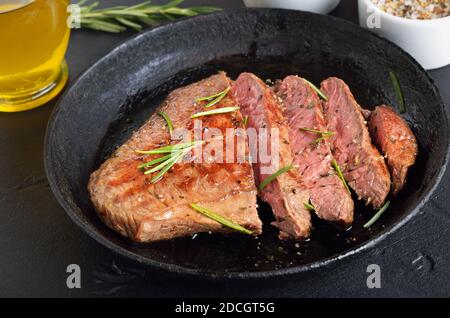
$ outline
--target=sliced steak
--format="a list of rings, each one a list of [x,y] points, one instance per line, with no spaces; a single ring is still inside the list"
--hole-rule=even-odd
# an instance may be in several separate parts
[[[196,163],[194,154],[188,162],[179,162],[156,183],[151,183],[151,175],[144,175],[143,171],[137,169],[138,165],[158,157],[137,154],[135,150],[151,150],[165,145],[181,143],[176,131],[184,127],[190,134],[194,127],[191,115],[205,110],[203,102],[196,103],[197,98],[213,95],[229,87],[231,83],[224,73],[220,73],[199,82],[173,91],[159,109],[167,114],[173,123],[175,131],[172,135],[168,132],[165,121],[156,114],[152,115],[144,125],[104,163],[91,175],[88,187],[92,201],[101,219],[110,227],[123,235],[140,242],[147,242],[170,239],[176,237],[190,235],[200,232],[228,232],[229,229],[191,209],[189,204],[195,203],[208,208],[257,234],[261,232],[261,223],[258,217],[256,207],[256,189],[251,165],[248,161],[241,163]],[[202,117],[198,118],[205,130],[216,128],[222,131],[228,128],[239,128],[242,124],[242,114],[237,112]],[[211,109],[237,105],[229,94]],[[246,141],[245,130],[242,136]]]
[[[318,216],[323,219],[348,225],[353,221],[354,202],[332,167],[333,159],[327,137],[311,131],[327,132],[327,127],[322,108],[321,101],[316,93],[304,79],[296,76],[288,76],[274,88],[284,105],[284,112],[289,124],[290,134],[290,145],[293,152],[295,165],[302,180],[309,190],[311,203],[312,203]]]
[[[322,82],[321,89],[328,98],[328,101],[323,103],[324,111],[328,124],[328,130],[333,131],[334,135],[329,138],[333,154],[343,172],[344,176],[348,183],[355,191],[359,199],[364,199],[367,204],[371,204],[376,208],[381,207],[385,201],[390,189],[391,183],[389,173],[383,158],[375,147],[372,145],[370,136],[363,116],[361,107],[355,100],[348,86],[341,80],[337,78],[329,78]]]
[[[241,108],[241,112],[248,117],[248,133],[250,137],[250,130],[254,129],[259,137],[267,131],[269,148],[272,152],[269,161],[263,160],[259,155],[253,166],[256,180],[258,185],[278,169],[292,164],[294,160],[289,143],[289,131],[287,123],[283,116],[279,102],[271,89],[264,84],[262,80],[250,73],[242,73],[232,86],[232,94]],[[305,208],[304,204],[309,202],[309,195],[307,190],[299,185],[299,176],[297,170],[294,168],[289,171],[280,175],[260,192],[261,199],[271,205],[276,219],[275,225],[280,229],[280,238],[308,238],[311,229],[310,212]],[[261,141],[257,145],[258,150],[265,146]],[[250,142],[250,146],[256,146],[255,142]],[[274,137],[277,132],[279,138]],[[274,150],[278,144],[278,151]],[[280,162],[276,166],[276,161]]]
[[[369,122],[369,129],[375,144],[385,157],[392,177],[392,191],[395,196],[403,187],[405,183],[408,170],[415,162],[418,151],[417,141],[413,133],[408,125],[401,116],[396,113],[391,107],[384,105],[377,107],[371,114]]]

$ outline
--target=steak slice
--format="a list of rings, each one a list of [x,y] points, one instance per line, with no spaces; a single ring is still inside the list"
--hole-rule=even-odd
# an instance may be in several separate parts
[[[172,135],[168,132],[165,121],[154,113],[143,126],[105,162],[91,175],[88,186],[92,201],[101,219],[111,228],[135,241],[146,242],[170,239],[176,237],[191,235],[200,232],[228,232],[229,229],[191,209],[189,204],[196,203],[210,209],[257,234],[261,233],[261,223],[258,217],[256,207],[256,189],[251,164],[247,161],[240,163],[197,163],[195,154],[188,160],[181,161],[165,174],[161,180],[151,184],[151,175],[144,175],[143,171],[137,169],[138,165],[154,159],[159,156],[147,156],[138,154],[135,150],[149,150],[170,144],[178,144],[183,136],[177,134],[184,128],[191,135],[194,129],[194,121],[189,117],[193,114],[205,110],[204,102],[196,102],[197,98],[213,95],[229,87],[231,83],[223,72],[201,81],[175,90],[169,95],[159,110],[165,112],[173,123],[174,131]],[[212,131],[215,127],[222,132],[228,128],[239,128],[242,124],[242,116],[240,111],[196,118],[204,128],[200,131]],[[229,94],[211,109],[237,105]],[[203,134],[202,139],[212,141],[217,140],[216,136]],[[241,136],[244,140],[245,150],[248,154],[245,132],[242,128]]]
[[[269,176],[280,168],[285,167],[293,163],[293,159],[289,142],[289,130],[281,110],[280,104],[271,89],[264,84],[262,80],[250,73],[242,73],[232,86],[231,92],[241,108],[241,112],[248,117],[248,136],[253,128],[255,134],[260,137],[267,131],[268,136],[267,145],[270,150],[270,155],[268,161],[261,158],[261,147],[265,146],[261,138],[258,143],[258,155],[253,165],[256,181],[258,185]],[[299,174],[294,167],[289,171],[280,175],[260,192],[261,199],[270,204],[276,219],[274,225],[280,229],[280,239],[294,238],[301,239],[309,237],[311,225],[310,213],[305,207],[305,203],[309,203],[309,195],[307,190],[299,185]],[[251,150],[257,143],[250,141]],[[278,145],[278,151],[274,150]]]
[[[302,180],[309,190],[311,202],[315,208],[316,214],[322,219],[347,225],[352,223],[353,219],[354,202],[332,167],[332,154],[327,138],[319,139],[321,135],[304,129],[311,129],[322,132],[327,132],[327,127],[322,108],[321,100],[316,93],[304,79],[296,76],[288,76],[274,88],[284,104],[284,112],[289,124],[290,147],[293,152],[295,165]]]
[[[383,158],[375,147],[372,145],[370,136],[363,116],[361,107],[355,100],[348,86],[341,80],[337,78],[329,78],[322,82],[321,88],[329,100],[323,103],[325,116],[328,122],[328,130],[333,131],[334,135],[329,138],[333,155],[343,172],[344,176],[348,183],[355,191],[359,199],[364,199],[367,204],[371,204],[376,208],[381,207],[385,201],[390,189],[391,183],[389,173]]]
[[[369,129],[375,144],[385,157],[391,174],[392,182],[392,191],[395,196],[403,187],[405,183],[408,170],[415,162],[418,151],[418,147],[416,139],[408,124],[389,106],[383,105],[375,108],[370,117],[369,124]]]

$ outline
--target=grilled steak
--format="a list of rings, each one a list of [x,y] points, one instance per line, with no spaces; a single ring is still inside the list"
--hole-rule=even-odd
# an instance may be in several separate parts
[[[268,147],[271,151],[271,159],[264,163],[259,156],[254,164],[255,179],[258,185],[281,167],[286,167],[294,162],[289,143],[289,131],[287,123],[283,116],[280,105],[272,90],[253,74],[243,72],[232,86],[232,94],[241,108],[241,112],[248,117],[249,135],[251,128],[255,129],[258,136],[262,136],[266,130],[268,137]],[[289,171],[280,175],[260,192],[261,198],[272,206],[276,221],[274,225],[280,229],[280,238],[308,238],[310,231],[310,212],[305,208],[304,204],[309,202],[308,191],[299,185],[299,176],[297,170],[294,168]],[[265,146],[260,138],[258,150]],[[278,159],[280,165],[274,167]],[[274,151],[278,144],[279,152]],[[277,132],[279,138],[274,137]]]
[[[369,122],[369,129],[375,144],[380,150],[385,157],[392,177],[392,190],[393,194],[397,194],[403,187],[406,181],[406,177],[409,167],[414,164],[418,151],[417,141],[413,133],[406,122],[389,106],[382,105],[377,107],[371,114]]]
[[[290,145],[293,152],[295,165],[302,180],[309,190],[311,203],[312,203],[318,216],[323,219],[345,224],[352,224],[354,204],[352,198],[332,167],[332,156],[330,146],[326,137],[313,131],[327,132],[327,126],[323,113],[321,101],[316,93],[306,81],[296,76],[288,76],[274,88],[284,104],[284,113],[289,123],[290,135]]]
[[[184,127],[189,132],[193,132],[194,124],[191,115],[205,110],[204,102],[196,102],[196,98],[214,95],[230,86],[230,81],[223,72],[201,81],[173,91],[159,109],[169,116],[175,129],[172,135],[168,132],[165,121],[156,114],[152,115],[147,122],[96,171],[91,175],[88,187],[92,201],[101,219],[110,227],[123,235],[140,242],[148,242],[195,234],[199,232],[228,232],[229,229],[191,209],[189,204],[194,203],[208,208],[257,234],[261,232],[261,223],[258,217],[256,207],[256,189],[251,165],[248,161],[241,163],[196,163],[194,154],[188,162],[180,161],[156,183],[150,183],[151,175],[146,175],[136,167],[159,156],[138,155],[135,150],[151,150],[165,145],[180,143],[176,130]],[[222,131],[228,128],[239,128],[242,124],[242,114],[238,112],[199,117],[204,131],[216,128]],[[229,93],[224,99],[210,109],[236,105]],[[205,139],[216,140],[214,136],[204,137]],[[242,128],[241,137],[246,138]]]
[[[324,93],[328,97],[328,101],[323,103],[324,111],[328,124],[328,130],[333,131],[334,135],[329,138],[333,155],[343,172],[344,176],[348,183],[355,191],[359,199],[364,199],[367,204],[372,204],[376,209],[382,206],[389,192],[391,183],[389,173],[383,158],[375,147],[372,145],[370,136],[363,116],[361,107],[355,100],[348,86],[341,80],[337,78],[330,78],[322,82],[321,88]]]

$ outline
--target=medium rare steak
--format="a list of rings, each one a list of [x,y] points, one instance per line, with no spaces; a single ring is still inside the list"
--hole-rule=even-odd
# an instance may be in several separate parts
[[[348,86],[341,80],[337,78],[329,78],[322,82],[321,89],[329,99],[323,103],[324,111],[328,124],[328,130],[335,132],[329,139],[332,149],[333,154],[343,172],[344,176],[348,183],[355,191],[359,199],[364,199],[367,204],[371,204],[376,208],[381,207],[385,201],[390,189],[391,183],[389,173],[383,158],[375,147],[372,145],[371,140],[360,105],[356,102]]]
[[[389,106],[383,105],[377,107],[371,114],[369,122],[369,129],[375,144],[380,150],[385,157],[391,174],[392,182],[392,190],[393,194],[397,194],[403,187],[405,183],[408,170],[415,162],[418,151],[417,141],[413,133],[406,122]]]
[[[205,102],[195,102],[198,98],[213,95],[229,87],[231,83],[223,72],[201,81],[175,90],[169,95],[159,110],[165,112],[173,122],[174,130],[172,136],[168,131],[165,120],[154,113],[143,126],[104,163],[91,175],[88,187],[92,201],[101,219],[110,227],[123,235],[140,242],[148,242],[195,234],[199,232],[229,232],[228,228],[191,209],[189,204],[194,203],[210,209],[224,217],[258,234],[261,232],[261,223],[258,217],[256,207],[256,189],[251,164],[247,161],[240,163],[196,163],[194,154],[188,162],[183,161],[176,164],[156,183],[151,183],[151,175],[146,175],[136,166],[159,157],[138,154],[135,150],[150,150],[170,144],[180,143],[176,130],[184,127],[189,132],[193,132],[194,124],[191,115],[205,110]],[[205,131],[216,128],[222,131],[228,128],[242,128],[242,116],[240,111],[197,118]],[[229,94],[208,110],[237,105]],[[203,136],[206,140],[217,139],[213,136],[207,137]],[[243,128],[240,135],[246,137]]]
[[[274,149],[278,146],[278,153],[271,153],[272,157],[270,161],[264,163],[259,156],[253,166],[257,185],[271,175],[266,170],[273,165],[275,160],[279,161],[278,167],[272,169],[272,173],[283,167],[291,165],[294,161],[289,143],[289,129],[281,111],[280,104],[271,89],[264,84],[262,80],[250,73],[242,73],[232,86],[232,94],[241,108],[241,112],[248,117],[248,128],[256,130],[258,137],[266,130],[269,137],[268,141],[269,149]],[[299,185],[299,176],[297,170],[294,168],[289,171],[280,175],[260,192],[261,199],[270,204],[276,219],[274,225],[280,229],[280,238],[308,238],[311,229],[310,212],[305,208],[304,204],[309,202],[309,192]],[[278,133],[278,138],[270,138],[274,133]],[[263,145],[260,141],[258,145],[259,150]]]
[[[327,132],[327,127],[322,108],[321,101],[316,93],[304,79],[296,76],[288,76],[274,88],[284,105],[284,113],[288,121],[290,132],[290,144],[294,157],[294,162],[301,179],[308,188],[310,195],[310,199],[318,216],[323,219],[345,224],[352,224],[354,204],[352,198],[332,167],[332,156],[328,138],[313,131]]]

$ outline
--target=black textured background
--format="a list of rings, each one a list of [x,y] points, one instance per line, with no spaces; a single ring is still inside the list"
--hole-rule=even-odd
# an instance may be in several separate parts
[[[54,105],[53,101],[47,105],[28,112],[12,114],[0,114],[0,296],[12,297],[19,296],[73,297],[88,296],[136,296],[140,297],[197,296],[334,297],[359,296],[365,297],[386,296],[450,296],[450,213],[449,208],[450,170],[439,188],[417,217],[375,248],[348,259],[329,269],[317,271],[286,280],[266,282],[236,283],[225,284],[187,280],[147,270],[114,255],[81,232],[66,216],[55,200],[47,184],[42,162],[43,140],[47,120]],[[120,35],[74,30],[67,55],[70,71],[70,83],[88,67],[118,44],[134,33],[128,32]],[[430,72],[435,80],[448,107],[450,107],[450,66]],[[69,290],[66,286],[66,266],[72,263],[80,264],[82,272],[82,289]],[[370,289],[366,288],[367,266],[373,263],[380,264],[382,273],[382,289]],[[356,0],[344,0],[332,14],[357,22]],[[240,0],[186,0],[184,5],[214,5],[227,8],[244,6]],[[140,0],[110,0],[102,2],[109,4],[137,4]]]

